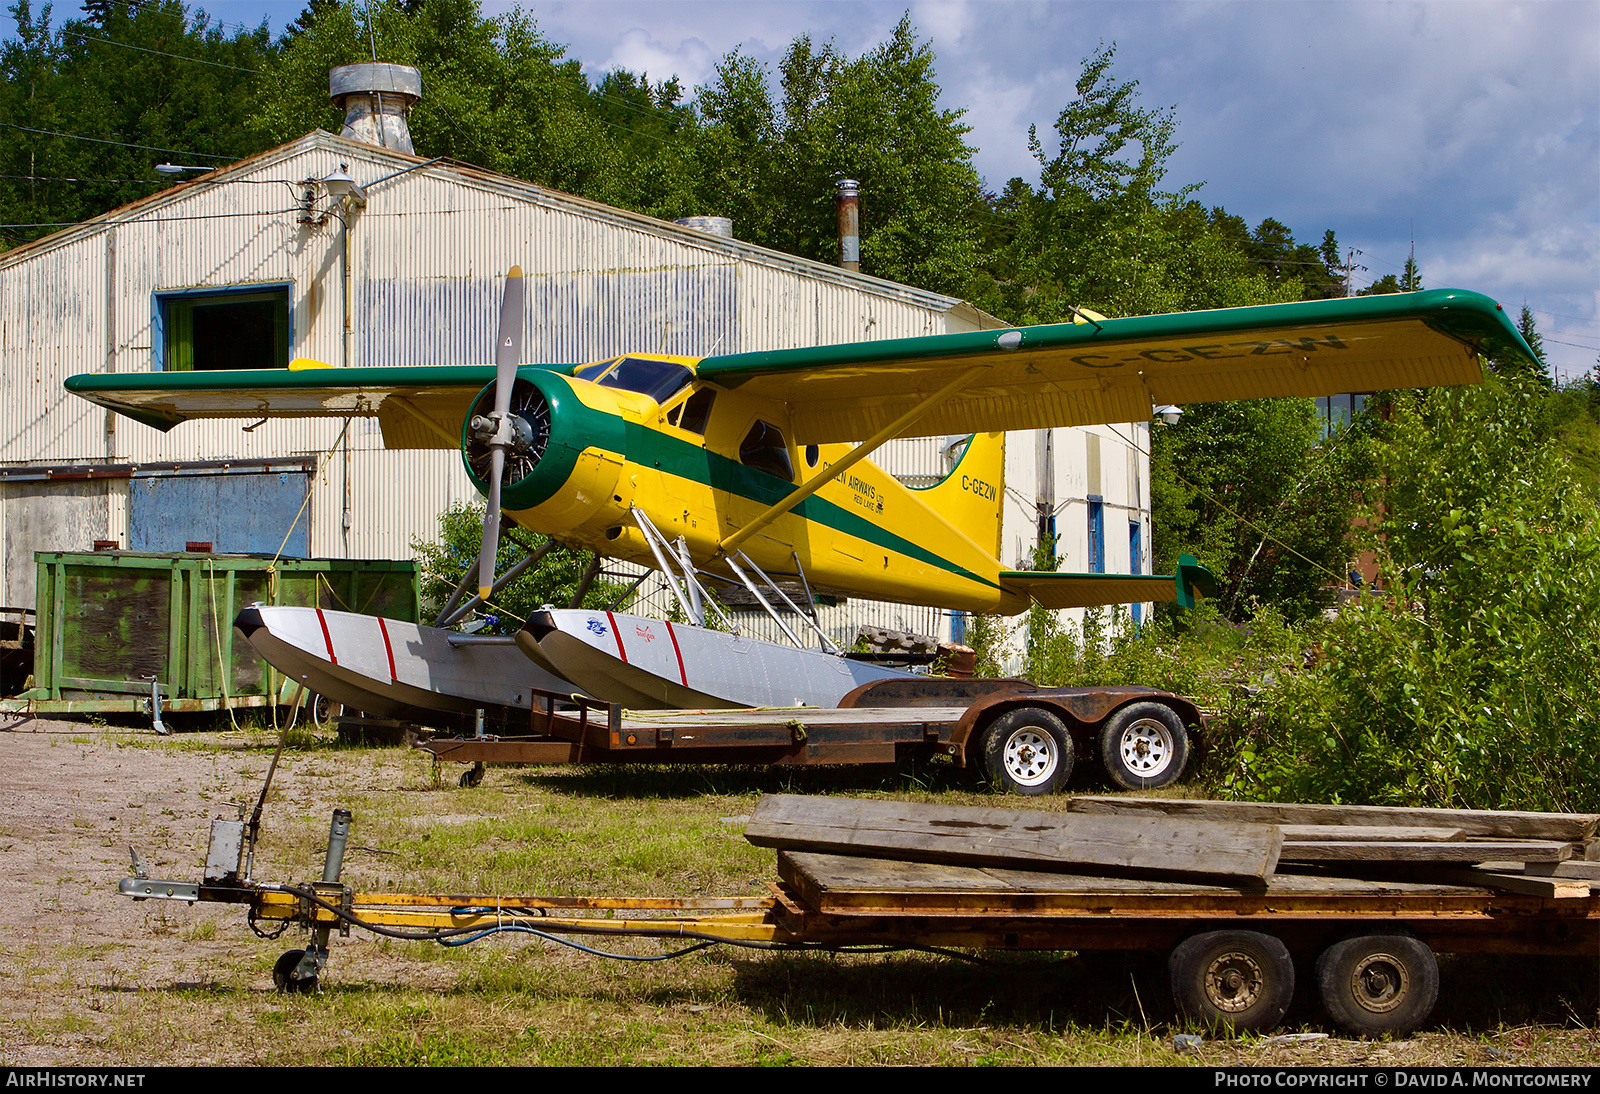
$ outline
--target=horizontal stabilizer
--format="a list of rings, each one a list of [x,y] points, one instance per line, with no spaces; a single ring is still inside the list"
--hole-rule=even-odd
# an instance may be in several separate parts
[[[1145,602],[1174,602],[1185,609],[1194,607],[1196,595],[1215,596],[1214,576],[1191,555],[1181,555],[1176,575],[1144,575],[1034,571],[1001,571],[1000,582],[1006,590],[1051,609],[1086,607]]]

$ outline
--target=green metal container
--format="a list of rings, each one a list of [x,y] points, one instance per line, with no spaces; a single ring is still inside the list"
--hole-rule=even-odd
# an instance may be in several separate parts
[[[106,552],[36,552],[37,588],[32,687],[13,698],[0,700],[0,711],[43,713],[148,710],[154,680],[159,682],[163,710],[195,711],[268,705],[272,696],[288,701],[284,679],[235,634],[231,622],[240,609],[256,602],[357,612],[419,622],[420,596],[415,562],[408,560],[272,559],[268,556]]]

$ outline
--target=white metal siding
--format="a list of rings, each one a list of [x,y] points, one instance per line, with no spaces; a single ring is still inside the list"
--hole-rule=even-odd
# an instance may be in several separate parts
[[[138,463],[309,456],[319,461],[307,510],[313,555],[409,558],[413,539],[434,537],[437,514],[454,502],[474,499],[455,452],[384,451],[375,423],[356,420],[343,440],[338,421],[190,422],[165,433],[108,414],[61,389],[65,376],[94,371],[142,372],[156,367],[155,294],[194,287],[289,283],[292,355],[352,366],[489,362],[504,274],[519,263],[529,281],[524,360],[578,363],[636,350],[701,355],[946,333],[991,325],[988,318],[958,301],[709,235],[470,169],[433,165],[369,187],[369,203],[350,218],[350,361],[345,362],[344,232],[337,218],[301,225],[297,183],[347,165],[360,182],[415,165],[414,160],[318,132],[233,167],[219,180],[189,183],[0,257],[0,464]],[[1007,563],[1025,562],[1034,540],[1032,445],[1008,446]],[[864,622],[948,636],[949,613],[856,601],[827,612],[827,627],[843,642]],[[937,439],[892,442],[880,461],[901,476],[943,474]],[[1081,490],[1081,444],[1062,439],[1057,482]],[[1127,551],[1111,506],[1126,499],[1107,490],[1108,568]],[[107,514],[106,538],[126,539],[125,486]],[[1106,469],[1124,468],[1108,440]],[[1066,533],[1075,509],[1067,504],[1060,520]],[[1069,561],[1082,539],[1067,536]]]

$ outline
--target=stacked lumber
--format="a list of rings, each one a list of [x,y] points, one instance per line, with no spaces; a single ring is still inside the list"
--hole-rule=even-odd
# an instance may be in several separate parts
[[[750,843],[791,853],[841,855],[954,866],[1097,875],[1108,877],[1182,880],[1262,887],[1283,869],[1349,876],[1381,876],[1421,882],[1470,885],[1552,898],[1589,896],[1590,880],[1600,880],[1600,862],[1571,861],[1593,841],[1600,815],[1558,814],[1225,802],[1107,797],[1074,799],[1063,811],[1018,810],[773,794],[760,799],[744,832]]]
[[[1527,895],[1556,898],[1589,896],[1591,879],[1600,879],[1600,864],[1587,861],[1591,850],[1600,852],[1595,836],[1600,815],[1508,811],[1280,803],[1254,803],[1104,796],[1074,798],[1066,808],[1082,815],[1136,819],[1154,816],[1276,824],[1284,834],[1282,864],[1311,864],[1346,872],[1360,866],[1382,868],[1387,876],[1405,876],[1416,880],[1474,885]]]

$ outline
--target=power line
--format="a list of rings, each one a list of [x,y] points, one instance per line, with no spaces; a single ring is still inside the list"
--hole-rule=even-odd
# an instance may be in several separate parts
[[[1532,309],[1536,315],[1546,316],[1557,319],[1564,319],[1574,321],[1589,326],[1595,326],[1600,325],[1598,321],[1592,317],[1580,317],[1550,312],[1539,309]]]
[[[113,0],[127,7],[182,19],[184,17],[177,13],[164,11],[158,4],[147,3],[142,0]],[[220,28],[233,27],[246,32],[253,32],[254,28],[249,27],[241,23],[229,23],[220,20],[210,25]]]
[[[64,29],[60,32],[86,41],[96,42],[119,48],[132,50],[151,55],[188,61],[213,67],[251,74],[258,74],[260,70],[214,62],[194,57],[155,50],[85,34],[77,31]]]
[[[169,186],[182,184],[199,180],[135,179],[27,175],[0,174],[0,179],[7,179],[27,181],[54,181],[89,184],[97,183],[120,184],[145,184]],[[286,179],[227,179],[228,185],[284,185],[295,186],[296,182]]]
[[[86,178],[72,177],[0,174],[0,179],[9,179],[27,181],[56,181],[76,183],[122,183],[145,184],[165,184],[165,180],[157,179],[124,179],[102,178]]]
[[[234,162],[238,157],[203,153],[192,151],[145,145],[33,128],[10,122],[0,121],[0,125],[26,132],[37,134],[157,152]]]

